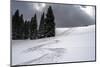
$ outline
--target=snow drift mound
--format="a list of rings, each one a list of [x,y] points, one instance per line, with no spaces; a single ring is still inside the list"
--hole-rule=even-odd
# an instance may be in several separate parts
[[[87,32],[87,33],[91,32],[95,32],[95,25],[88,25],[90,26],[78,27],[66,28],[56,28],[56,36],[58,36],[70,33],[71,31],[71,35],[72,34],[85,33]]]
[[[56,28],[56,36],[54,37],[40,39],[34,40],[12,40],[12,65],[24,65],[37,64],[52,63],[69,62],[80,61],[95,60],[95,25],[91,25],[89,26],[80,27],[64,28]]]

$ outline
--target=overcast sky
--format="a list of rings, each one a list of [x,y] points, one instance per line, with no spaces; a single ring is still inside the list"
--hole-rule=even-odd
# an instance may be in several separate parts
[[[24,20],[30,20],[31,18],[32,17],[33,17],[35,13],[37,14],[37,18],[38,24],[39,24],[41,16],[41,15],[44,11],[46,15],[47,8],[50,6],[52,6],[53,11],[55,18],[56,27],[73,27],[80,26],[91,25],[95,24],[95,7],[93,6],[87,6],[73,5],[57,4],[45,3],[41,3],[27,2],[15,2],[14,0],[10,0],[12,1],[11,6],[11,14],[14,14],[17,8],[18,10],[19,8],[20,14],[23,14]]]

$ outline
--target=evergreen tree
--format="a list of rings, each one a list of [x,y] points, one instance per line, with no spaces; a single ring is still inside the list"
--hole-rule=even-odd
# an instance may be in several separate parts
[[[14,14],[12,17],[12,39],[16,39],[16,32],[15,21]]]
[[[30,29],[30,39],[36,39],[37,37],[37,20],[36,15],[35,13],[34,17],[31,18]]]
[[[19,27],[18,25],[19,28],[18,33],[20,37],[19,39],[23,39],[24,38],[23,33],[24,35],[23,27],[24,29],[24,23],[23,16],[22,13],[19,19]]]
[[[28,37],[29,34],[28,29],[28,21],[25,21],[24,26],[24,39],[28,39],[29,35]]]
[[[39,28],[38,35],[39,39],[40,38],[46,37],[44,36],[45,30],[45,24],[44,20],[45,22],[44,16],[44,12],[41,17]]]
[[[45,23],[46,21],[45,27],[46,31],[45,29],[45,37],[50,37],[55,36],[55,25],[54,18],[55,20],[54,15],[52,9],[52,8],[53,7],[49,6],[46,16]]]
[[[29,20],[27,24],[28,28],[27,26],[28,30],[28,38],[30,38],[30,22]]]
[[[24,27],[24,23],[23,14],[19,15],[19,11],[18,8],[12,17],[12,39],[23,39],[24,37],[24,30],[23,32]]]
[[[15,13],[12,17],[12,39],[18,39],[19,37],[18,33],[19,27],[18,28],[19,24],[19,10],[17,9]]]

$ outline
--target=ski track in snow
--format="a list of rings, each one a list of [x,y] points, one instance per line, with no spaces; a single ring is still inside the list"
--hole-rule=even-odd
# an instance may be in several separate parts
[[[53,41],[45,42],[34,47],[29,48],[24,50],[23,52],[28,53],[26,52],[34,51],[41,48],[42,47],[46,45],[48,45],[59,42],[60,41],[54,40]]]
[[[60,38],[62,36],[67,35],[65,36],[71,35],[69,34],[75,30],[73,28],[69,28],[71,29],[66,30],[62,33],[58,35],[59,37],[58,38],[56,37],[57,38],[53,37],[49,38],[48,40],[44,40],[39,42],[40,44],[37,45],[37,46],[29,48],[24,50],[24,52],[28,52],[36,50],[42,47],[42,46],[49,45],[55,43],[57,43],[61,40],[57,39]],[[44,41],[44,42],[43,43],[43,41]]]
[[[22,63],[20,63],[24,65],[27,64],[36,63],[40,63],[41,65],[41,62],[45,62],[46,64],[46,61],[52,62],[50,61],[54,62],[58,62],[58,61],[64,53],[66,50],[67,49],[61,48],[43,48],[44,50],[48,50],[52,52],[50,53],[48,53],[41,56],[35,59],[33,59],[29,61]]]
[[[91,48],[88,48],[88,47],[84,47],[85,46],[85,44],[81,45],[81,43],[80,43],[81,46],[83,46],[82,49],[81,49],[81,47],[80,48],[76,48],[76,47],[79,47],[79,45],[76,45],[76,47],[74,47],[74,49],[73,49],[73,47],[70,46],[75,46],[75,45],[70,45],[74,43],[69,42],[71,37],[73,39],[73,41],[77,41],[77,39],[74,40],[73,37],[76,38],[76,37],[79,37],[80,38],[80,36],[84,37],[84,36],[87,37],[87,35],[89,35],[89,39],[93,39],[94,37],[92,38],[92,37],[90,37],[90,33],[91,35],[93,34],[94,35],[94,33],[91,32],[95,32],[94,29],[92,30],[91,28],[88,32],[88,28],[86,28],[86,30],[85,29],[81,32],[81,34],[80,33],[77,33],[78,31],[77,31],[79,28],[69,28],[67,30],[64,30],[64,31],[58,34],[56,34],[56,36],[55,37],[50,37],[50,38],[43,38],[43,39],[38,39],[38,40],[28,40],[28,41],[25,41],[25,45],[26,47],[24,47],[24,44],[23,41],[19,41],[17,42],[17,41],[12,41],[12,43],[14,43],[14,45],[12,45],[13,50],[12,50],[13,52],[12,52],[13,55],[12,56],[13,58],[12,60],[13,60],[13,65],[29,65],[29,64],[58,63],[63,61],[66,61],[67,62],[67,60],[72,61],[72,60],[69,59],[72,58],[75,60],[75,58],[72,57],[76,57],[76,59],[82,57],[84,61],[87,57],[85,59],[82,57],[84,53],[86,53],[87,52],[87,54],[89,54],[90,55],[91,54],[91,52],[94,52],[94,51],[92,51],[92,48],[93,46],[91,46]],[[71,54],[72,52],[71,51],[73,51],[73,53],[78,53],[78,54],[81,54],[80,57],[78,57],[76,56],[77,54],[75,56],[73,54]],[[88,52],[86,51],[86,52],[84,52],[83,54],[81,54],[83,52],[83,48],[86,48],[86,50],[88,49]],[[90,40],[89,45],[90,46],[90,44],[94,44],[94,42],[93,41],[95,41],[93,40],[93,41],[92,40]],[[66,47],[66,44],[65,45],[62,42],[65,41],[65,43],[70,43],[70,44],[67,44],[67,47]],[[29,44],[29,46],[28,46],[28,43],[32,43],[32,44]],[[66,42],[66,40],[65,39],[67,39],[68,42]],[[79,43],[75,42],[76,44],[79,44]],[[83,32],[87,30],[87,32]],[[16,55],[16,53],[20,55]],[[94,54],[90,56],[94,56]],[[23,44],[23,47],[22,46],[21,44]],[[76,33],[73,35],[73,33]],[[92,57],[88,59],[91,59]],[[16,44],[18,43],[19,45]],[[75,51],[74,49],[76,49]],[[36,56],[36,54],[38,55]],[[26,57],[25,59],[24,57]],[[22,58],[24,58],[24,60]],[[89,33],[89,34],[86,33]],[[78,35],[78,36],[75,36]],[[55,45],[56,45],[56,48]],[[82,51],[79,50],[82,50]],[[71,55],[71,56],[68,56]],[[85,39],[83,38],[83,39]],[[91,43],[91,42],[93,42]],[[23,48],[21,49],[21,48]],[[94,50],[94,48],[93,49]],[[16,51],[14,52],[14,51]],[[25,56],[23,57],[23,56]],[[16,61],[16,60],[18,60]],[[85,27],[84,27],[85,28]],[[83,29],[83,28],[82,28]],[[92,33],[92,34],[91,34]],[[82,35],[81,35],[82,34]],[[87,40],[86,40],[87,41]],[[33,41],[33,42],[32,42]],[[82,41],[83,42],[83,41]],[[15,43],[14,42],[15,42]],[[87,43],[88,44],[88,43]],[[33,45],[32,45],[33,44]],[[87,46],[87,45],[86,46]],[[50,47],[49,46],[50,46]],[[63,47],[62,47],[63,46]],[[65,46],[65,47],[64,47]],[[20,48],[20,49],[19,49]],[[85,50],[84,51],[85,51]],[[90,52],[91,51],[91,52]],[[79,52],[79,53],[78,52]],[[81,53],[80,53],[81,52]],[[32,55],[32,56],[31,56]],[[82,55],[82,56],[81,56]],[[28,57],[29,56],[29,57]],[[21,58],[22,57],[22,58]],[[19,62],[20,61],[20,62]]]

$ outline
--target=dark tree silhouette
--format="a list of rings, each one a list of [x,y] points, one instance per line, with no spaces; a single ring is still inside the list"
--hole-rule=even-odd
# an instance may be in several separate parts
[[[44,38],[45,36],[44,37],[45,29],[45,24],[47,24],[43,21],[45,21],[44,16],[44,12],[41,17],[39,28],[38,34],[38,38]]]
[[[18,32],[20,39],[23,39],[24,37],[24,33],[23,28],[24,30],[24,24],[23,15],[21,13],[21,16],[19,18],[19,23],[18,21],[19,25],[18,28],[19,28]]]
[[[30,39],[28,38],[32,39],[43,38],[47,37],[51,37],[55,36],[55,25],[54,18],[55,20],[54,15],[52,9],[52,8],[50,5],[47,11],[46,18],[43,17],[45,16],[44,13],[41,15],[41,18],[39,28],[37,32],[37,17],[35,13],[34,17],[31,18],[31,21],[27,21],[27,19],[24,23],[23,14],[20,15],[19,12],[18,8],[14,14],[13,16],[12,14],[12,39],[15,40],[20,39],[18,40],[23,39]]]
[[[30,21],[28,21],[27,26],[28,30],[27,28],[28,32],[28,37],[30,40]]]
[[[28,23],[29,22],[25,21],[24,26],[24,39],[28,39]]]
[[[55,20],[54,15],[52,9],[52,8],[53,7],[49,6],[46,16],[45,21],[46,22],[45,29],[46,27],[45,33],[45,37],[50,37],[55,36],[55,25],[54,18]]]
[[[19,24],[19,10],[16,10],[16,11],[12,18],[12,38],[15,39],[19,39],[18,29],[20,28],[18,28]]]
[[[31,18],[30,27],[30,39],[36,39],[37,37],[37,18],[35,13],[34,17]]]
[[[12,39],[23,39],[24,31],[23,32],[24,25],[23,27],[24,23],[23,17],[22,13],[20,16],[19,14],[19,10],[17,9],[15,13],[12,17]]]
[[[16,39],[16,29],[15,22],[15,18],[13,14],[12,19],[12,39]]]

